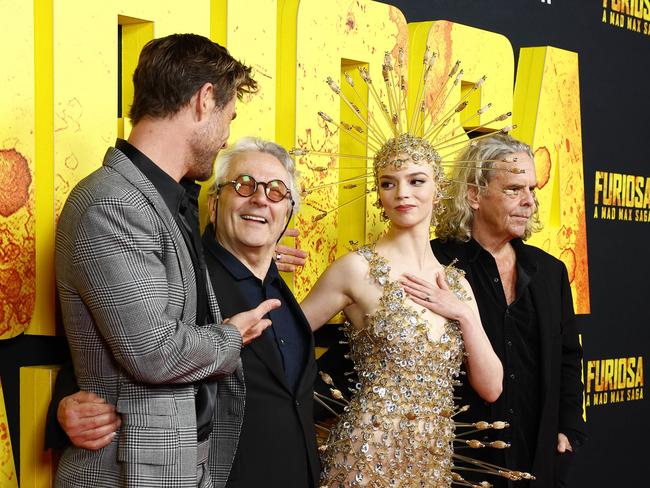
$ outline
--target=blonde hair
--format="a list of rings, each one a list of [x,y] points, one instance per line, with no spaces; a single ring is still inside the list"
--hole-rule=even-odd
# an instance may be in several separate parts
[[[472,143],[459,157],[458,163],[454,166],[450,184],[448,188],[448,198],[443,202],[444,210],[439,219],[439,223],[435,230],[436,236],[443,240],[469,241],[472,236],[473,211],[468,200],[468,192],[470,187],[478,188],[479,192],[484,191],[494,172],[485,169],[493,167],[495,160],[499,160],[518,152],[525,152],[531,159],[534,159],[530,146],[506,134],[498,134]],[[541,229],[541,225],[535,197],[536,208],[528,223],[522,238],[526,240],[535,232]]]

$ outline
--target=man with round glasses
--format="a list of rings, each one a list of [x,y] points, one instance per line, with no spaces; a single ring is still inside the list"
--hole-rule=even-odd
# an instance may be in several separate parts
[[[274,143],[254,138],[243,138],[219,155],[215,183],[210,190],[208,202],[210,221],[203,234],[203,247],[214,290],[225,317],[247,308],[249,303],[258,303],[268,298],[278,298],[283,305],[269,314],[273,325],[241,353],[246,391],[245,411],[237,450],[226,487],[293,486],[317,486],[319,467],[313,419],[313,388],[316,372],[312,333],[295,298],[280,276],[274,261],[276,245],[288,223],[294,208],[298,208],[300,202],[294,162],[285,149]]]

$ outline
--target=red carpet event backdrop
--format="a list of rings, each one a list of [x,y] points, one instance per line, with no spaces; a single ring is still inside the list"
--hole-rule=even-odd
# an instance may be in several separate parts
[[[36,0],[0,0],[2,71],[0,75],[0,334],[0,487],[51,487],[56,454],[42,449],[45,414],[58,366],[68,357],[56,310],[53,269],[53,236],[58,215],[72,186],[99,165],[106,147],[130,132],[128,113],[133,91],[131,77],[141,49],[148,40],[180,31],[207,35],[254,69],[261,92],[240,104],[230,141],[249,134],[271,139],[289,148],[297,145],[321,152],[363,156],[369,151],[363,140],[332,129],[316,115],[321,110],[336,119],[348,109],[324,83],[329,75],[339,83],[345,74],[358,77],[358,67],[365,67],[378,80],[386,52],[411,88],[408,103],[414,104],[426,46],[439,55],[433,82],[441,81],[459,59],[464,77],[446,100],[426,98],[426,104],[452,107],[467,95],[469,114],[490,103],[491,110],[469,121],[458,113],[449,125],[460,142],[468,140],[466,132],[485,124],[484,130],[497,130],[505,124],[489,120],[511,111],[512,134],[533,147],[539,186],[540,215],[545,228],[528,241],[561,259],[568,268],[583,348],[584,416],[589,425],[589,443],[579,452],[570,478],[574,487],[643,485],[641,468],[649,434],[643,372],[650,342],[647,277],[650,273],[650,167],[647,154],[648,80],[650,73],[650,0],[394,0],[383,2],[364,0],[108,0],[103,2]],[[347,251],[349,241],[371,242],[384,230],[369,187],[355,178],[366,171],[355,158],[297,158],[304,188],[312,188],[293,224],[300,230],[299,246],[311,253],[306,267],[287,279],[300,300],[331,260]],[[478,91],[469,90],[483,75],[488,78]],[[373,110],[373,99],[367,91],[359,93]]]

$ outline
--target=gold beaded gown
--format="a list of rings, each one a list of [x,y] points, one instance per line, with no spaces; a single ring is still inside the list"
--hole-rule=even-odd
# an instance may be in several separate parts
[[[347,324],[346,331],[358,379],[353,396],[322,449],[322,465],[321,486],[330,488],[365,487],[449,487],[452,481],[454,426],[452,416],[454,412],[453,387],[459,374],[464,351],[458,323],[451,321],[446,322],[442,335],[433,336],[430,324],[423,317],[422,310],[409,301],[401,285],[389,278],[390,268],[386,260],[377,254],[372,247],[364,247],[356,251],[368,261],[370,275],[383,290],[378,309],[367,317],[365,326],[361,331]],[[462,272],[449,266],[444,272],[450,288],[460,299],[467,300],[468,296],[459,281]]]

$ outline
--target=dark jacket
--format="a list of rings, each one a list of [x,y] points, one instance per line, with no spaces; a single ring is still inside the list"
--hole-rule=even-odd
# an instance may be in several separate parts
[[[537,270],[530,284],[530,291],[537,315],[539,331],[540,389],[539,426],[535,454],[530,470],[537,478],[530,487],[555,487],[560,482],[564,468],[561,464],[565,463],[571,455],[561,456],[557,455],[557,434],[561,432],[567,434],[574,448],[586,440],[586,430],[582,415],[583,387],[581,379],[582,350],[578,339],[570,287],[566,268],[562,262],[542,250],[518,242],[520,252],[526,253],[526,258],[537,264]],[[457,257],[456,267],[463,269],[470,284],[474,289],[473,275],[475,268],[471,253],[476,249],[477,242],[464,243],[456,241],[443,242],[437,239],[430,243],[437,258],[444,266]],[[462,399],[462,404],[470,404],[471,416],[477,420],[502,420],[508,416],[503,410],[503,402],[488,404],[471,392]],[[503,360],[505,345],[501,339],[503,335],[498,329],[503,324],[483,322],[483,326],[497,355]],[[475,290],[478,309],[482,317],[487,309],[495,304],[479,291]],[[508,382],[504,381],[504,396]],[[518,448],[513,445],[510,449]]]
[[[313,388],[316,375],[316,364],[313,351],[313,336],[306,320],[290,289],[281,279],[283,299],[298,319],[304,332],[308,337],[305,363],[299,385],[295,392],[288,386],[283,369],[282,358],[269,329],[242,349],[242,357],[246,390],[245,412],[239,443],[227,485],[228,488],[286,487],[316,487],[320,469],[317,450],[313,414]],[[237,282],[217,257],[215,250],[216,243],[212,226],[208,226],[203,237],[204,252],[213,287],[224,318],[252,308],[258,304],[248,302],[238,288]]]

